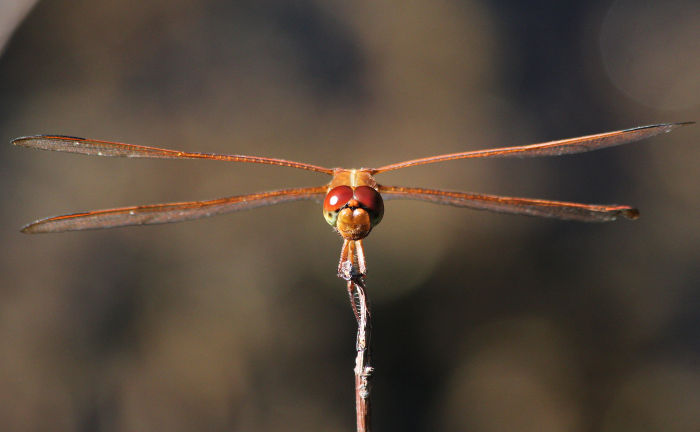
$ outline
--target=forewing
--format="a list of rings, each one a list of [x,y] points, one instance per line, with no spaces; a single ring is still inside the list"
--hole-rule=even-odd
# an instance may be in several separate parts
[[[682,123],[669,123],[652,125],[580,137],[529,145],[454,153],[417,159],[392,164],[371,170],[373,174],[419,165],[469,158],[490,158],[554,156],[586,152],[624,144],[654,136],[662,133],[666,133],[678,127],[692,124],[695,122],[686,122]]]
[[[236,162],[266,164],[296,168],[329,174],[333,173],[332,169],[317,166],[310,164],[279,159],[263,157],[190,152],[154,147],[136,145],[107,141],[55,135],[40,135],[17,138],[11,142],[15,145],[46,150],[102,156],[142,158],[177,159],[203,159]]]

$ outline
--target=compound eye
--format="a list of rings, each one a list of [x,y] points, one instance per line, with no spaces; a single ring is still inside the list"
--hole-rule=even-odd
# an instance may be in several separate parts
[[[368,186],[357,186],[354,191],[354,196],[361,205],[361,206],[367,210],[371,218],[373,227],[382,219],[384,209],[382,197],[376,190]]]
[[[342,185],[344,186],[338,186],[330,190],[326,196],[324,201],[323,206],[325,212],[332,212],[337,211],[345,205],[349,201],[353,198],[353,191],[351,187]]]

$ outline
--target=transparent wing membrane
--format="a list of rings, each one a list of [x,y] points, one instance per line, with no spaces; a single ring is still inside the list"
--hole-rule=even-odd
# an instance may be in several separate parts
[[[228,213],[287,202],[303,200],[322,200],[326,191],[325,185],[319,187],[299,188],[236,196],[206,201],[195,201],[137,206],[93,211],[59,216],[42,219],[25,226],[21,231],[27,233],[41,233],[99,229],[125,226],[170,223],[196,219],[221,214]]]
[[[177,222],[286,202],[302,200],[323,201],[328,185],[314,187],[289,189],[210,200],[147,205],[92,211],[47,218],[31,223],[21,230],[26,233],[58,232]],[[378,189],[385,199],[409,199],[496,212],[592,222],[610,221],[622,217],[635,220],[639,214],[635,208],[618,205],[597,205],[418,188],[379,185]],[[335,176],[330,184],[345,184],[343,176],[356,170],[331,169],[309,164],[265,157],[187,152],[169,149],[57,135],[40,135],[18,138],[13,141],[14,145],[47,150],[102,156],[171,159],[202,159],[284,166],[328,174]],[[361,170],[371,181],[372,186],[376,184],[370,175],[413,166],[469,158],[522,157],[553,156],[585,152],[628,143],[668,132],[694,122],[665,123],[531,145],[462,152],[429,157],[400,162],[374,169]],[[339,268],[339,274],[353,279],[350,273],[344,273],[347,269]]]
[[[147,158],[172,159],[203,159],[235,162],[264,164],[291,167],[333,175],[333,169],[316,166],[311,164],[264,157],[187,152],[162,148],[145,146],[65,136],[39,135],[37,136],[23,137],[13,140],[14,145],[46,150],[101,156],[120,157]]]
[[[592,205],[557,201],[499,196],[418,188],[387,186],[379,186],[379,190],[386,199],[404,199],[424,201],[439,204],[505,213],[553,218],[564,220],[591,222],[600,222],[613,221],[620,217],[635,219],[639,216],[639,211],[631,207],[618,205]]]
[[[692,124],[695,122],[685,122],[681,123],[670,123],[651,125],[575,138],[552,141],[544,143],[521,146],[472,151],[435,156],[395,163],[371,170],[372,174],[376,174],[388,171],[414,166],[467,158],[526,157],[553,156],[586,152],[624,144],[654,136],[662,133],[666,133],[678,127]]]

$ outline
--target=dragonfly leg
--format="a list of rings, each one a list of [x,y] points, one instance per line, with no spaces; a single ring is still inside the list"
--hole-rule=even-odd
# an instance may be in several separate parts
[[[360,240],[344,240],[343,246],[341,252],[338,269],[338,277],[347,281],[360,281],[366,274],[366,266],[363,248]]]

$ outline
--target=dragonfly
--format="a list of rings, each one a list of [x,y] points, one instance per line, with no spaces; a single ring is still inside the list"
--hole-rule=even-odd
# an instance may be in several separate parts
[[[370,317],[365,291],[366,262],[362,242],[381,221],[384,213],[384,199],[406,199],[480,210],[588,222],[607,222],[621,218],[634,219],[640,217],[637,208],[621,205],[599,205],[472,193],[415,187],[391,186],[378,183],[374,176],[390,171],[416,166],[469,158],[498,158],[552,156],[580,153],[628,143],[671,131],[692,122],[657,124],[580,137],[529,145],[462,152],[420,158],[373,168],[348,169],[323,167],[306,163],[266,157],[191,152],[58,135],[23,136],[12,141],[15,145],[40,149],[101,156],[170,159],[201,159],[282,166],[317,172],[331,177],[329,182],[320,186],[294,188],[234,196],[205,201],[194,201],[125,207],[84,212],[45,218],[26,225],[21,232],[32,234],[178,222],[287,202],[306,200],[322,202],[323,217],[343,239],[337,275],[347,281],[347,290],[358,327],[356,347],[355,380],[357,431],[368,431],[370,413],[369,384],[373,369],[370,365]]]
[[[417,200],[438,204],[504,213],[588,222],[607,222],[621,218],[636,219],[639,215],[638,209],[623,205],[601,205],[482,194],[415,187],[393,186],[378,183],[374,176],[387,172],[416,166],[469,158],[523,158],[581,153],[624,144],[665,133],[694,122],[656,124],[603,133],[528,145],[461,152],[420,158],[391,164],[376,168],[345,169],[323,167],[311,164],[267,157],[192,152],[59,135],[41,135],[15,138],[13,145],[39,149],[97,156],[167,159],[200,159],[281,166],[317,172],[332,177],[329,182],[320,186],[302,187],[240,195],[204,201],[193,201],[134,206],[90,211],[44,218],[24,226],[21,231],[30,234],[85,230],[178,222],[289,202],[307,200],[321,202],[324,219],[343,239],[337,275],[350,283],[361,283],[366,274],[366,264],[362,241],[382,221],[385,199]]]

